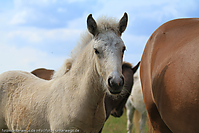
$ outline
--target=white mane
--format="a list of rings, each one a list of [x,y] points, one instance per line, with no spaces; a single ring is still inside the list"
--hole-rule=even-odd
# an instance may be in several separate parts
[[[76,46],[72,51],[71,54],[71,58],[65,60],[65,61],[58,71],[55,72],[53,76],[53,78],[56,78],[61,77],[66,73],[69,71],[72,66],[72,64],[74,61],[89,42],[93,39],[93,35],[92,35],[87,31],[82,34],[81,35],[80,40]],[[111,30],[117,34],[120,35],[119,32],[118,24],[118,20],[114,18],[110,18],[103,16],[97,19],[97,24],[99,33],[103,33],[105,31]]]

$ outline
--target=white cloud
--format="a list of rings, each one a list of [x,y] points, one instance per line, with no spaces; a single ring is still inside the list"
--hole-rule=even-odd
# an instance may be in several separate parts
[[[75,30],[67,29],[63,29],[63,28],[61,29],[45,30],[43,30],[43,33],[42,33],[45,39],[49,38],[50,39],[63,40],[67,40],[65,41],[69,40],[73,40],[78,37],[79,37],[79,36],[82,31],[81,30],[77,30],[73,29]]]
[[[114,16],[119,18],[122,14],[122,13],[126,11],[131,16],[130,19],[132,21],[136,21],[136,19],[138,19],[142,18],[156,21],[161,22],[164,17],[170,17],[174,18],[184,16],[186,15],[186,12],[197,9],[198,2],[195,0],[188,0],[190,1],[184,0],[174,0],[170,1],[166,0],[158,0],[160,1],[154,0],[139,0],[141,1],[135,0],[124,0],[120,1],[108,0],[98,0],[98,4],[96,8],[96,13],[94,13],[98,16],[103,14],[106,15]]]
[[[58,12],[65,13],[67,10],[64,8],[58,8],[57,10]]]
[[[130,34],[126,33],[128,34],[124,34],[124,36],[122,37],[127,49],[125,52],[124,57],[124,61],[127,61],[134,64],[134,65],[139,61],[141,60],[141,56],[144,49],[146,43],[148,39],[148,36],[141,36],[143,35],[139,36]]]
[[[12,31],[7,34],[7,39],[17,38],[21,38],[25,40],[27,40],[32,43],[37,43],[41,41],[42,39],[42,37],[38,35],[38,33],[30,31],[16,30],[17,31]]]
[[[87,0],[67,0],[68,3],[80,2],[87,1]],[[88,1],[88,2],[89,2],[90,1]]]
[[[54,4],[58,1],[56,0],[13,0],[15,4],[15,7],[18,8],[25,7],[27,5],[36,5],[42,7],[52,4]]]
[[[0,73],[10,70],[18,70],[29,71],[29,72],[39,67],[51,68],[52,69],[58,69],[60,65],[61,67],[61,62],[63,62],[66,57],[62,57],[50,56],[43,52],[32,48],[25,47],[21,48],[17,48],[13,46],[9,46],[7,45],[1,44],[0,55]]]
[[[141,35],[137,36],[139,35],[135,35],[127,33],[126,34],[125,33],[123,37],[122,37],[124,41],[124,42],[128,42],[129,44],[126,45],[137,46],[135,45],[140,46],[144,46],[149,37],[147,36]]]
[[[6,43],[6,41],[8,45],[24,45],[41,46],[45,46],[43,45],[50,46],[46,43],[53,42],[57,42],[57,43],[53,45],[56,45],[60,43],[66,43],[67,46],[68,42],[74,42],[73,46],[78,39],[82,31],[83,30],[73,29],[68,29],[64,28],[58,29],[44,29],[32,28],[28,27],[30,28],[19,28],[11,29],[7,31],[0,31],[0,36],[2,36],[4,38],[0,40],[0,43]],[[20,44],[22,43],[26,42],[25,43],[27,44]]]
[[[87,29],[86,25],[87,27],[86,22],[86,20],[89,14],[90,13],[84,13],[81,17],[71,20],[68,21],[68,27],[69,29],[73,29],[86,30]]]
[[[22,11],[22,12],[17,13],[12,19],[10,23],[11,24],[25,24],[26,22],[25,18],[27,14],[27,12],[26,11]]]

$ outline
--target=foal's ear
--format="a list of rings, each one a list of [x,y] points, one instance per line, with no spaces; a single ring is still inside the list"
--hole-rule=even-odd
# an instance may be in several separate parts
[[[125,12],[123,16],[120,20],[119,23],[119,28],[118,26],[120,33],[121,35],[125,30],[127,26],[128,18],[128,16],[126,12]]]
[[[132,68],[133,73],[135,73],[137,70],[140,64],[140,60],[137,65]]]
[[[97,25],[95,21],[92,16],[92,14],[90,14],[87,18],[87,28],[89,32],[95,36],[97,33]]]

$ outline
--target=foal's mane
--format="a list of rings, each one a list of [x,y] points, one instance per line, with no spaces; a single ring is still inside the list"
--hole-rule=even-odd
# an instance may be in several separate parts
[[[77,45],[72,51],[71,53],[71,57],[68,59],[66,59],[62,66],[61,66],[59,70],[54,73],[53,78],[61,77],[67,73],[71,68],[73,63],[79,55],[84,48],[90,43],[93,38],[94,38],[92,34],[91,34],[87,31],[82,34],[81,35],[80,40]],[[111,17],[109,18],[105,16],[101,16],[103,17],[99,17],[96,22],[97,24],[98,32],[101,33],[108,31],[112,31],[117,34],[120,35],[119,33],[118,22],[120,22],[116,19]]]

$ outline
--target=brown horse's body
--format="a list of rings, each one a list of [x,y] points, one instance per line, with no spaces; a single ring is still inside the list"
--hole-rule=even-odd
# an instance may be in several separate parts
[[[151,36],[147,43],[142,57],[141,64],[140,72],[144,99],[149,117],[155,133],[167,133],[171,132],[178,133],[198,133],[199,131],[198,125],[199,121],[199,114],[198,116],[199,108],[199,19],[178,19],[166,23],[159,27]]]

